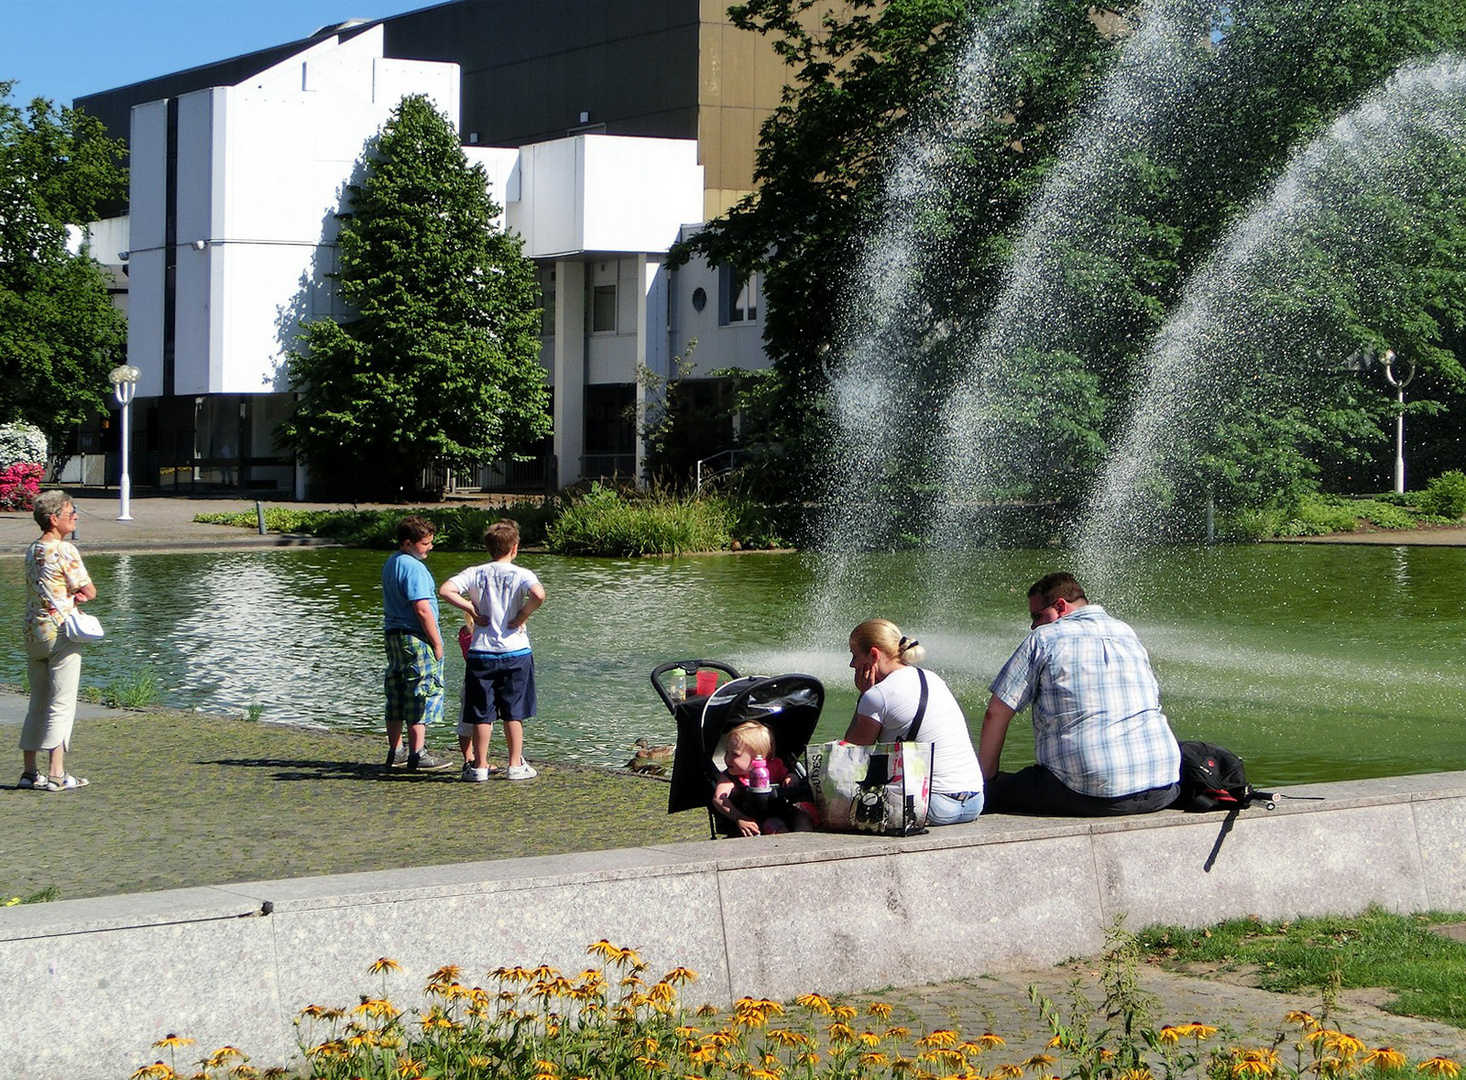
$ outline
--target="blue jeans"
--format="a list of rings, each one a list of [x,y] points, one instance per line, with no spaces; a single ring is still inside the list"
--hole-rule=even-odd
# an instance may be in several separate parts
[[[972,793],[964,802],[945,793],[932,792],[929,797],[928,825],[947,825],[971,822],[980,815],[984,804],[984,792]]]

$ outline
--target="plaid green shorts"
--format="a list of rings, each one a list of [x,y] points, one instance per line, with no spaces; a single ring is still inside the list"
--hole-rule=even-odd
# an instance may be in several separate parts
[[[413,634],[402,632],[389,632],[384,636],[387,665],[384,681],[387,723],[399,722],[408,725],[434,723],[442,718],[444,707],[443,661],[435,658],[431,644]]]

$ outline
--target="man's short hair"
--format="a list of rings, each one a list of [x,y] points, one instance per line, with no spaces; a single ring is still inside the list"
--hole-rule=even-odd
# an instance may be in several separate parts
[[[1087,600],[1084,590],[1072,574],[1065,572],[1055,572],[1044,576],[1034,583],[1028,591],[1028,597],[1041,597],[1049,603],[1061,599],[1072,603]]]
[[[405,543],[415,543],[436,535],[436,526],[429,520],[417,515],[409,515],[400,521],[397,528],[397,539],[399,547]]]
[[[520,535],[517,522],[511,519],[502,519],[487,526],[484,535],[484,544],[487,551],[495,560],[501,559],[509,554],[520,541]]]

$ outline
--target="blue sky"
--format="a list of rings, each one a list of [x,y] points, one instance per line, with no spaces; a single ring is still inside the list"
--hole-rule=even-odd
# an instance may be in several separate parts
[[[17,106],[39,95],[68,106],[75,98],[309,36],[318,27],[356,17],[373,19],[431,6],[438,0],[0,0],[0,81],[17,80],[10,101]]]

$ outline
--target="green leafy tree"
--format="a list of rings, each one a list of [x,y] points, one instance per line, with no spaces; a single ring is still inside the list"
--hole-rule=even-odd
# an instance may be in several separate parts
[[[362,182],[347,185],[348,207],[341,226],[339,288],[356,316],[346,321],[316,320],[305,325],[305,347],[291,356],[290,382],[299,397],[295,416],[281,427],[283,435],[324,485],[355,495],[397,497],[414,492],[424,466],[468,467],[522,452],[550,431],[549,396],[540,362],[538,291],[531,263],[523,257],[521,242],[491,224],[499,209],[489,196],[483,167],[468,164],[450,124],[425,96],[405,97],[366,152]]]
[[[736,25],[769,36],[790,64],[790,87],[763,129],[757,161],[758,191],[699,233],[685,250],[765,275],[767,346],[791,406],[773,417],[792,466],[823,465],[829,378],[848,356],[840,327],[859,300],[851,267],[892,210],[885,181],[898,145],[934,117],[956,91],[952,72],[968,34],[981,30],[1001,45],[988,60],[985,108],[944,133],[951,197],[919,224],[915,298],[881,355],[893,366],[919,367],[938,397],[959,385],[1017,388],[990,410],[1000,430],[1025,430],[1035,442],[1005,439],[976,497],[1078,499],[1103,451],[1124,433],[1153,339],[1224,238],[1266,196],[1293,154],[1384,82],[1400,64],[1466,45],[1466,0],[1374,0],[1323,6],[1268,0],[1098,8],[1065,0],[870,0],[815,22],[810,0],[750,0],[731,9]],[[1178,502],[1213,496],[1223,507],[1293,496],[1385,449],[1391,402],[1341,361],[1360,345],[1393,346],[1422,365],[1414,410],[1429,421],[1426,393],[1461,401],[1462,205],[1455,135],[1433,143],[1426,132],[1408,152],[1429,167],[1393,169],[1390,186],[1355,181],[1347,197],[1330,197],[1318,236],[1305,240],[1287,278],[1261,283],[1244,304],[1247,331],[1227,342],[1240,320],[1220,325],[1195,399],[1210,415],[1176,440],[1178,471],[1168,481]],[[995,341],[983,339],[1026,225],[1106,107],[1120,119],[1097,143],[1112,148],[1104,164],[1064,190],[1056,225],[1043,235],[1041,284],[1055,299],[1042,305],[1030,287],[1018,305],[1053,314]],[[1069,355],[1065,426],[1026,424],[1023,383],[1004,374],[1014,362]],[[1162,8],[1178,30],[1161,65],[1136,65],[1132,44]],[[914,460],[890,462],[893,475],[918,478],[923,433],[915,425],[907,446]],[[1454,464],[1448,454],[1455,425],[1436,417],[1433,468]],[[1113,75],[1130,75],[1135,97],[1107,100]]]
[[[37,97],[23,110],[10,103],[11,82],[0,82],[0,422],[25,420],[41,428],[55,445],[73,425],[106,412],[110,394],[107,373],[123,360],[127,323],[108,295],[109,276],[83,244],[75,254],[68,249],[68,226],[82,228],[101,217],[105,207],[126,192],[121,143],[107,138],[101,124],[93,118]]]

